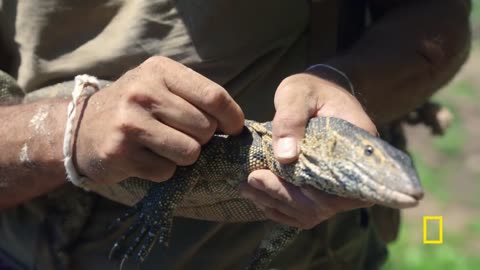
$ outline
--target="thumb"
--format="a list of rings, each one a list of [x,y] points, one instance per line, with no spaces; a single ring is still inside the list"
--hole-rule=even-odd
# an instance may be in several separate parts
[[[309,118],[315,114],[315,110],[308,105],[309,101],[307,97],[300,95],[294,91],[277,91],[275,101],[276,113],[272,123],[273,149],[275,158],[282,163],[289,163],[295,161],[298,157],[300,150],[299,142],[304,138],[305,130]]]

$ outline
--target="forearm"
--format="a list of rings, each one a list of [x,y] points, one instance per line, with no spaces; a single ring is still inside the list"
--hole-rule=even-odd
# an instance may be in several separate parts
[[[421,104],[454,75],[464,61],[468,53],[470,36],[468,22],[469,5],[462,1],[450,0],[452,1],[413,1],[409,4],[400,4],[389,11],[376,21],[363,37],[345,54],[331,60],[330,64],[344,71],[350,78],[361,101],[372,119],[378,124],[385,123],[398,118]]]
[[[2,124],[0,131],[0,150],[0,197],[0,209],[13,206],[48,192],[66,183],[63,165],[63,156],[62,147],[64,126],[65,128],[67,102],[62,100],[48,101],[23,105],[5,106],[0,106],[0,120]]]

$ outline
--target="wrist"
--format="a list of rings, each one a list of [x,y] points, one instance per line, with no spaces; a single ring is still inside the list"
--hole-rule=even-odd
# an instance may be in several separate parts
[[[63,146],[64,164],[68,181],[77,186],[84,187],[84,183],[89,179],[78,172],[77,167],[74,161],[74,154],[75,138],[78,133],[77,130],[81,120],[81,112],[86,103],[85,103],[87,99],[84,99],[85,96],[89,96],[99,90],[100,84],[96,77],[84,74],[86,75],[79,75],[75,77],[75,86],[72,93],[72,99],[68,106],[67,113],[67,117],[65,131],[63,141]]]

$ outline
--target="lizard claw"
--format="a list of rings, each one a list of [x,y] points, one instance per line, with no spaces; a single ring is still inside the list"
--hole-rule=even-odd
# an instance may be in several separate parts
[[[154,246],[156,242],[168,248],[169,239],[172,225],[172,219],[171,215],[163,220],[163,222],[156,223],[149,231],[146,237],[143,242],[143,244],[140,248],[137,254],[137,259],[139,262],[143,262],[151,251]]]
[[[121,248],[133,233],[137,231],[136,235],[132,242],[123,254],[120,266],[121,268],[125,264],[134,252],[138,249],[135,259],[139,263],[143,262],[151,251],[157,241],[167,247],[173,221],[173,215],[176,205],[182,200],[184,195],[190,188],[189,178],[184,177],[181,177],[157,184],[151,187],[147,196],[135,206],[134,210],[129,210],[121,217],[116,221],[121,222],[139,212],[135,222],[117,241],[113,246],[109,256],[112,257],[117,249]]]
[[[114,253],[115,253],[119,246],[118,242],[116,242],[111,249],[108,256],[108,260],[112,260]]]
[[[128,256],[124,256],[121,261],[119,269],[122,270],[125,262],[128,260]]]
[[[136,205],[130,208],[126,211],[119,217],[118,217],[109,224],[107,228],[107,231],[110,231],[118,227],[124,222],[131,217],[135,215],[139,212],[140,212],[141,206],[140,202],[139,204],[138,202]]]
[[[122,269],[124,264],[126,263],[133,253],[143,241],[148,230],[150,229],[145,225],[143,225],[140,231],[138,231],[136,236],[133,240],[133,241],[128,248],[123,254],[122,259],[120,265],[120,269]]]
[[[111,249],[109,253],[108,259],[111,260],[115,254],[115,253],[131,235],[143,224],[140,222],[143,218],[141,214],[136,222],[129,227],[125,233],[115,242]]]

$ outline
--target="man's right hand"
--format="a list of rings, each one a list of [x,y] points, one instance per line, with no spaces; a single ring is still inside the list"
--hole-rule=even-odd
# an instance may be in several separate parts
[[[80,121],[74,152],[79,173],[97,182],[114,183],[133,176],[159,182],[169,179],[174,173],[177,165],[182,166],[193,164],[198,158],[201,148],[213,135],[217,128],[227,134],[235,134],[240,132],[243,126],[244,116],[239,106],[222,87],[183,65],[164,57],[153,57],[125,74],[115,82],[92,96],[87,102],[83,116]]]

